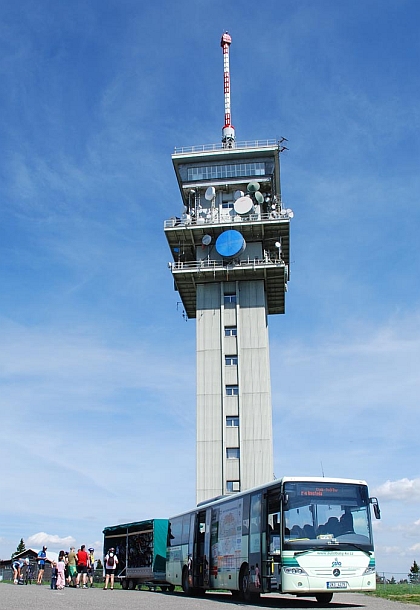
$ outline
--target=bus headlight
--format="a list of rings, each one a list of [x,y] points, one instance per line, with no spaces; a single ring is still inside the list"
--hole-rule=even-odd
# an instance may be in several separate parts
[[[307,575],[307,574],[305,570],[299,567],[284,567],[283,569],[285,574],[302,575]]]
[[[376,570],[376,568],[374,567],[369,567],[364,571],[363,575],[368,575],[375,574]]]

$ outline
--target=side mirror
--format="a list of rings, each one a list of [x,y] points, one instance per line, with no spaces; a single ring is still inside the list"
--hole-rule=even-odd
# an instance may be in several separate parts
[[[374,513],[376,519],[380,519],[381,517],[381,513],[378,501],[376,497],[371,497],[370,499],[369,497],[369,502],[372,504]]]

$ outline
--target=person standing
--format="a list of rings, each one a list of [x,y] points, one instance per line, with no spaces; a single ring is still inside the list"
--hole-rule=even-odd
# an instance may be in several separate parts
[[[45,546],[44,545],[42,551],[39,552],[37,557],[38,567],[38,572],[37,583],[38,585],[42,585],[42,583],[45,567],[46,553],[47,547]]]
[[[94,577],[95,562],[94,555],[94,548],[91,547],[88,549],[89,553],[88,574],[88,578],[90,585],[91,589],[93,587]]]
[[[68,556],[68,586],[75,586],[75,580],[77,576],[77,561],[76,563],[77,556],[75,552],[75,547],[71,547]]]
[[[108,588],[108,584],[110,581],[110,589],[113,590],[114,586],[114,579],[116,568],[118,564],[118,558],[113,547],[111,547],[105,557],[105,570],[106,576],[104,589],[106,590]]]
[[[57,578],[58,572],[57,567],[57,563],[54,561],[51,566],[51,575],[50,588],[54,590],[58,589],[57,588]]]
[[[65,553],[64,551],[60,551],[58,559],[57,568],[57,581],[56,585],[58,590],[60,590],[64,589],[65,585]]]
[[[88,559],[88,554],[85,549],[85,545],[82,545],[80,549],[77,553],[77,570],[76,587],[79,588],[80,586],[80,575],[82,575],[82,587],[86,589],[87,587],[87,575]]]

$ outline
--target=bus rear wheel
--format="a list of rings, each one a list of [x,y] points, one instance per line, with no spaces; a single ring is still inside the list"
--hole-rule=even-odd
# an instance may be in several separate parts
[[[182,575],[182,588],[185,594],[189,595],[190,596],[194,595],[194,591],[192,587],[190,585],[188,569],[184,568]]]
[[[333,597],[333,593],[321,593],[315,596],[318,603],[321,604],[329,604],[331,601]]]

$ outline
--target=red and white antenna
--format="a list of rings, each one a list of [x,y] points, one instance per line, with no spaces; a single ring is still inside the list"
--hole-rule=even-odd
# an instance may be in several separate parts
[[[225,123],[222,132],[222,142],[224,148],[233,148],[235,140],[235,130],[231,123],[230,92],[230,81],[229,58],[229,47],[231,43],[231,36],[226,32],[222,35],[221,42],[221,46],[223,50],[224,68],[224,93],[225,115]]]

